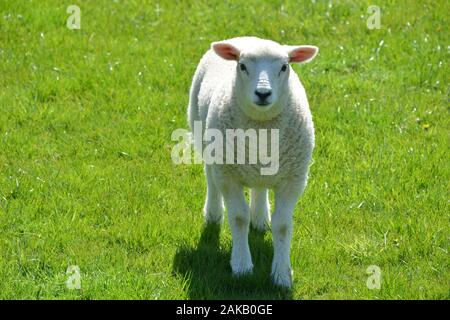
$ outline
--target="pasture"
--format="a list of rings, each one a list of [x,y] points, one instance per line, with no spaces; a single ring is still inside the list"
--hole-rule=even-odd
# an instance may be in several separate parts
[[[449,134],[449,1],[251,1],[111,1],[1,0],[0,9],[0,299],[450,299]],[[295,209],[292,251],[294,286],[290,293],[272,286],[269,273],[273,254],[271,234],[250,233],[250,246],[255,267],[253,275],[238,279],[232,278],[230,264],[231,237],[228,225],[204,227],[202,211],[206,188],[202,165],[175,165],[171,159],[171,133],[178,128],[187,128],[187,108],[189,88],[197,63],[212,41],[243,35],[253,35],[286,44],[311,44],[321,48],[314,62],[294,67],[306,88],[316,129],[316,142],[308,187]],[[68,266],[79,266],[82,289],[71,289],[66,286]],[[381,273],[380,289],[370,289],[366,284],[368,266],[377,266]],[[66,24],[70,4],[80,7],[80,29],[69,29]],[[380,5],[380,28],[368,29],[369,5]]]

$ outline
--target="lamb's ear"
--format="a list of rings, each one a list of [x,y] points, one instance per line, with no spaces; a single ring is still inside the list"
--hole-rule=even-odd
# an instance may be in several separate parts
[[[289,58],[289,62],[294,63],[305,63],[310,61],[314,59],[317,54],[319,50],[319,48],[315,46],[307,45],[303,45],[299,46],[283,46],[286,48]]]
[[[212,49],[216,52],[215,53],[224,59],[229,60],[239,60],[240,52],[236,47],[227,42],[213,42],[211,45]]]

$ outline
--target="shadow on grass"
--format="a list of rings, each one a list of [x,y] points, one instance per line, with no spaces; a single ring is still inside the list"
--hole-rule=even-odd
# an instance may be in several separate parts
[[[183,246],[178,249],[174,258],[173,269],[174,273],[185,279],[189,297],[191,299],[292,299],[291,292],[277,287],[272,284],[270,276],[270,272],[272,257],[272,245],[269,241],[265,240],[263,234],[253,231],[250,232],[249,241],[254,265],[253,274],[238,278],[232,276],[231,272],[231,268],[229,264],[230,252],[225,251],[221,248],[219,240],[220,234],[220,226],[211,224],[204,227],[199,243],[196,247]]]

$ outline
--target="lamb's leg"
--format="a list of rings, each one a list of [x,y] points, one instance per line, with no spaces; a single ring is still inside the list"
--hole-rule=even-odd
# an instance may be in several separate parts
[[[268,194],[268,189],[258,188],[259,189],[251,189],[250,206],[251,223],[252,227],[259,231],[265,231],[269,228],[270,218],[269,211],[270,213],[270,208]]]
[[[214,177],[212,173],[212,169],[210,165],[205,165],[205,172],[207,184],[207,194],[205,203],[204,208],[205,219],[207,223],[221,223],[223,216],[223,202],[221,193],[214,181]]]
[[[272,278],[275,284],[287,288],[291,288],[292,284],[292,277],[293,273],[291,268],[290,259],[290,246],[292,234],[292,225],[293,211],[297,201],[304,189],[304,183],[299,186],[298,184],[294,185],[287,185],[282,188],[275,189],[275,210],[272,219],[272,229],[274,250],[274,254],[272,266]]]
[[[253,266],[249,247],[248,238],[250,220],[248,204],[247,204],[242,186],[228,179],[223,181],[221,189],[227,210],[229,223],[232,235],[232,248],[231,261],[230,261],[232,270],[235,275],[241,275],[247,273],[251,273]]]

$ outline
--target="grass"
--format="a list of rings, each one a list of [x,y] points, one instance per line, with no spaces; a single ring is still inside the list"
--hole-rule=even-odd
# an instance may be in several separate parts
[[[450,299],[449,236],[450,232],[449,207],[449,21],[449,1],[381,1],[381,30],[366,28],[367,9],[374,1],[234,1],[230,4],[220,1],[143,2],[139,1],[41,1],[1,0],[0,13],[0,299],[223,299]],[[306,88],[314,118],[317,138],[309,185],[296,208],[292,254],[295,281],[292,293],[272,287],[269,277],[272,254],[271,234],[250,233],[250,242],[255,268],[255,274],[238,281],[230,275],[229,259],[231,238],[228,226],[204,228],[202,210],[206,187],[201,165],[174,165],[170,159],[172,130],[187,127],[186,112],[190,82],[196,66],[210,42],[240,35],[254,35],[288,44],[313,44],[320,47],[319,56],[311,64],[295,67]],[[371,290],[366,287],[366,268],[372,264],[380,267],[382,274],[381,290]],[[75,3],[81,8],[81,30],[66,29],[67,7]],[[71,264],[81,267],[82,290],[68,290],[66,270]]]

